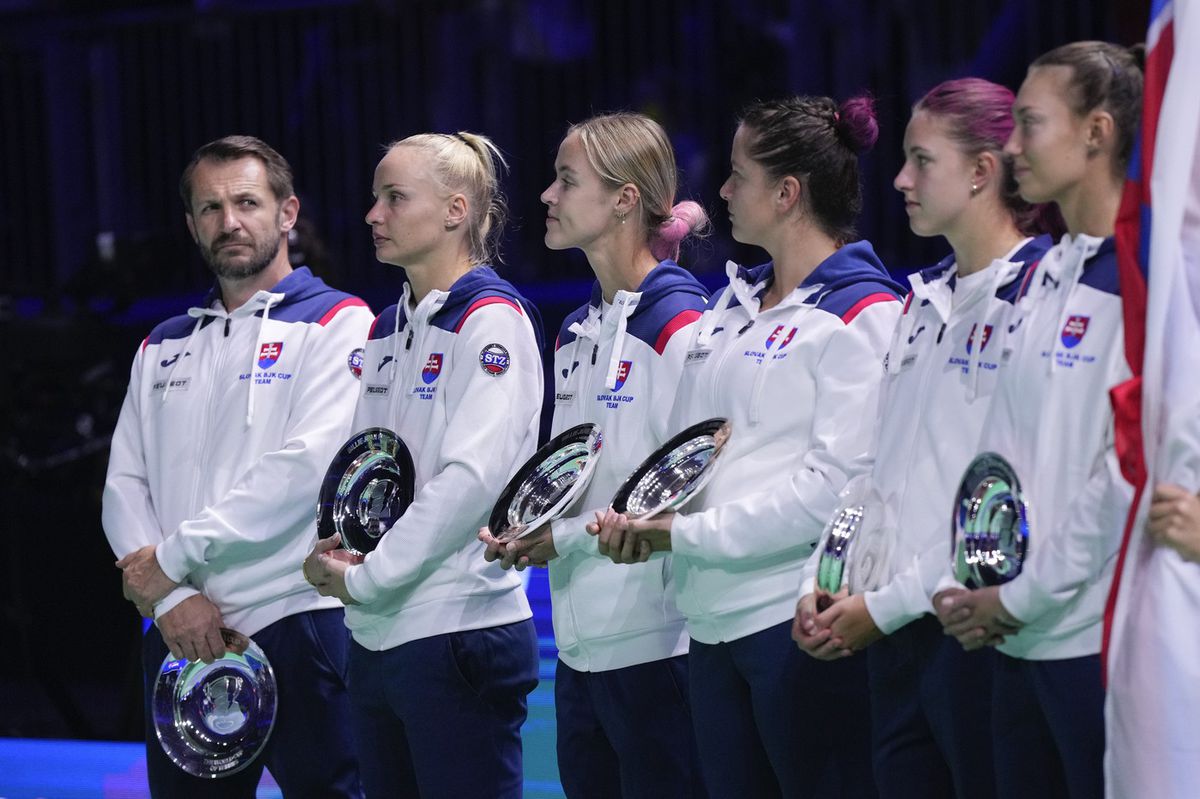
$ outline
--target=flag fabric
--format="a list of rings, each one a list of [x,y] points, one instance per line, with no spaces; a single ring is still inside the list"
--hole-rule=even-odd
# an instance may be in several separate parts
[[[1200,491],[1200,90],[1200,0],[1153,0],[1148,34],[1144,110],[1139,152],[1135,154],[1117,227],[1117,245],[1125,307],[1126,353],[1135,379],[1112,390],[1118,449],[1124,473],[1137,492],[1127,522],[1105,617],[1104,652],[1107,679],[1105,772],[1107,795],[1113,799],[1200,797],[1200,564],[1187,562],[1172,549],[1158,546],[1143,530],[1154,485],[1173,482],[1194,493]]]

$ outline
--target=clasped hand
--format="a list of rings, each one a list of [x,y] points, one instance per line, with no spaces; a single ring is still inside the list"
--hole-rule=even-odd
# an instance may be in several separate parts
[[[587,532],[598,537],[598,550],[601,555],[607,555],[614,563],[623,564],[647,562],[653,552],[671,551],[671,530],[675,514],[671,512],[661,514],[645,520],[630,519],[624,514],[610,508],[602,514],[596,511],[595,521],[587,525]]]
[[[835,595],[822,590],[807,594],[798,602],[792,630],[792,638],[803,651],[818,659],[827,660],[839,659],[860,651],[883,636],[870,614],[862,595],[848,595],[847,588],[843,588]]]
[[[498,541],[488,527],[482,527],[478,532],[477,538],[485,544],[484,558],[489,562],[499,562],[501,568],[506,570],[514,568],[519,571],[529,567],[544,567],[551,560],[558,556],[552,537],[550,524],[545,524],[533,531],[518,538],[505,542]]]
[[[350,595],[346,586],[345,575],[350,566],[362,563],[364,558],[339,547],[341,540],[339,533],[328,538],[318,539],[313,549],[305,559],[302,565],[302,571],[306,580],[323,596],[334,596],[347,605],[359,604]]]
[[[162,569],[156,557],[156,546],[147,545],[127,555],[116,562],[116,566],[122,570],[122,585],[124,597],[135,604],[142,616],[153,619],[153,607],[179,585],[168,577]]]
[[[955,637],[967,651],[1002,643],[1006,637],[1019,631],[1023,623],[1010,614],[1000,601],[1000,594],[998,585],[972,590],[953,588],[943,590],[934,596],[933,605],[946,634]]]

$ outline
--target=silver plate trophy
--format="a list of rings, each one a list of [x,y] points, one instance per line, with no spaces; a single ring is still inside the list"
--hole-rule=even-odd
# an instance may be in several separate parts
[[[731,425],[726,418],[712,418],[686,428],[652,453],[619,488],[611,503],[613,509],[636,519],[646,519],[661,513],[678,509],[705,486],[714,474],[716,462],[731,436]]]
[[[966,469],[957,493],[952,524],[952,553],[954,573],[957,580],[971,589],[1002,584],[1016,577],[1020,572],[1028,550],[1029,530],[1029,507],[1015,470],[1002,456],[992,452],[985,452],[976,457]]]
[[[602,435],[598,424],[585,423],[567,429],[542,446],[517,472],[502,492],[492,511],[488,527],[497,541],[506,542],[520,538],[562,515],[584,490],[594,474],[602,446]]]
[[[839,496],[843,504],[832,514],[818,542],[820,553],[818,564],[817,587],[831,594],[835,594],[846,584],[851,594],[859,594],[879,588],[888,578],[894,533],[885,504],[870,485],[868,479],[864,477],[850,482]]]
[[[231,630],[221,629],[227,650],[221,658],[211,663],[166,657],[154,685],[152,703],[156,736],[169,759],[185,772],[201,778],[221,778],[237,773],[250,764],[266,744],[274,724],[277,707],[277,690],[273,671],[261,649],[247,637]]]
[[[831,518],[822,537],[817,579],[817,587],[831,594],[835,594],[841,589],[851,543],[861,523],[864,509],[860,504],[840,507]]]
[[[380,427],[372,427],[356,433],[340,449],[331,462],[321,486],[317,506],[317,533],[321,539],[340,533],[342,547],[353,554],[364,555],[374,550],[380,539],[402,515],[413,500],[415,489],[415,472],[411,455],[401,439],[393,431]]]

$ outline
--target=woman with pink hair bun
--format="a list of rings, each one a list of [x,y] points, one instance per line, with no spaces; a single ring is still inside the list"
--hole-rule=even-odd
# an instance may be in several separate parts
[[[677,263],[681,241],[709,224],[702,206],[692,201],[675,204],[677,174],[674,152],[662,126],[642,114],[623,112],[594,117],[570,127],[558,150],[553,181],[540,197],[547,207],[545,242],[552,250],[583,250],[596,276],[590,299],[564,320],[555,345],[553,434],[585,422],[601,426],[604,447],[591,483],[575,506],[583,512],[559,520],[507,545],[498,544],[487,529],[480,531],[488,559],[519,570],[530,564],[549,564],[555,636],[559,652],[555,684],[558,768],[567,797],[703,797],[688,700],[687,639],[683,617],[675,605],[671,555],[660,555],[633,568],[618,567],[601,555],[587,528],[596,511],[603,511],[628,475],[676,431],[667,424],[693,329],[705,306],[707,291]]]
[[[718,415],[730,419],[732,434],[713,479],[684,512],[636,522],[614,512],[605,516],[599,535],[601,548],[623,563],[643,558],[646,546],[673,552],[679,606],[688,619],[693,710],[702,771],[709,794],[716,797],[872,796],[865,662],[861,656],[829,664],[802,654],[791,640],[801,570],[848,482],[869,470],[871,434],[885,350],[900,309],[898,290],[868,242],[859,240],[853,228],[861,206],[858,158],[874,144],[878,131],[870,98],[858,97],[840,104],[825,97],[795,97],[751,105],[744,113],[732,142],[731,174],[722,187],[735,240],[764,248],[771,261],[751,268],[727,264],[728,286],[710,302],[693,338],[673,417],[675,430]]]

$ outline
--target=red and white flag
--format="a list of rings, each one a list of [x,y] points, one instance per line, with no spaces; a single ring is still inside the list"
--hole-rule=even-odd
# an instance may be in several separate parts
[[[1135,379],[1113,390],[1118,448],[1124,473],[1138,489],[1127,523],[1105,618],[1105,661],[1108,679],[1106,781],[1109,799],[1193,799],[1200,796],[1200,564],[1186,562],[1173,550],[1158,545],[1143,530],[1154,485],[1174,483],[1193,492],[1200,492],[1200,89],[1200,0],[1153,1],[1147,43],[1147,63],[1141,149],[1134,159],[1117,230],[1127,338],[1127,354]]]

